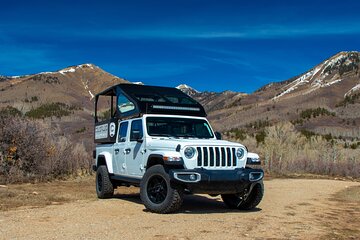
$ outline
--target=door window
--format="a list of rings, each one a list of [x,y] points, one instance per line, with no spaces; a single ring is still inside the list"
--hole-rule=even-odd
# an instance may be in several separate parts
[[[128,126],[128,122],[122,122],[121,124],[120,122],[120,126],[119,135],[118,142],[125,142],[126,140]]]
[[[143,134],[142,121],[141,119],[137,120],[132,121],[131,126],[130,141],[136,141],[143,138]]]

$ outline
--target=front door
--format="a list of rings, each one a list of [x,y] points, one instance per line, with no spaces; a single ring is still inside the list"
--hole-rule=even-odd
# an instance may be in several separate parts
[[[146,145],[143,141],[144,137],[143,136],[143,126],[142,119],[136,119],[138,120],[133,120],[131,123],[130,134],[128,146],[129,147],[124,150],[127,150],[126,162],[128,173],[129,175],[136,176],[141,176],[144,169],[143,165],[143,159],[145,151],[144,146]]]

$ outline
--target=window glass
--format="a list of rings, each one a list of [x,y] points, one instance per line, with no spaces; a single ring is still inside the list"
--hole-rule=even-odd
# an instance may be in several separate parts
[[[117,106],[120,113],[125,113],[134,110],[135,108],[134,104],[126,97],[122,94],[119,94],[118,97]]]
[[[143,134],[142,121],[141,119],[137,120],[132,121],[131,126],[130,141],[135,141],[143,138]]]
[[[116,97],[114,96],[100,95],[97,102],[97,121],[102,121],[110,119],[112,117],[114,117],[116,108]],[[113,107],[112,109],[110,108]]]
[[[128,122],[123,122],[120,124],[119,137],[118,141],[121,142],[125,142],[126,140],[128,126]]]
[[[213,138],[214,136],[212,131],[209,125],[205,120],[201,119],[174,118],[170,117],[148,117],[146,122],[147,132],[150,136],[162,136],[180,138],[180,137],[185,138]]]

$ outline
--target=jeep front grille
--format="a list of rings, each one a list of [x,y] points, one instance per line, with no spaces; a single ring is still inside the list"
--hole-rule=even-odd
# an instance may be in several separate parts
[[[197,163],[198,167],[215,167],[213,168],[220,167],[218,168],[225,167],[236,167],[236,149],[232,147],[197,147],[198,155],[197,159]]]

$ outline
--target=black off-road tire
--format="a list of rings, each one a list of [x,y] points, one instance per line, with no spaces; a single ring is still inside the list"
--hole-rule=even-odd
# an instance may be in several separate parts
[[[97,168],[96,177],[96,191],[98,198],[103,199],[112,197],[114,192],[114,188],[109,176],[109,174],[106,166],[104,165],[102,165]]]
[[[227,207],[232,209],[247,210],[251,210],[255,208],[261,201],[263,197],[264,193],[264,186],[262,181],[257,183],[256,184],[253,188],[250,194],[246,199],[247,200],[242,200],[241,196],[237,194],[222,194],[221,196],[223,201]]]
[[[146,171],[140,184],[140,196],[143,203],[146,208],[152,212],[164,214],[174,212],[180,208],[182,204],[183,200],[183,189],[179,188],[173,188],[170,183],[170,179],[168,174],[162,165],[154,165]]]

